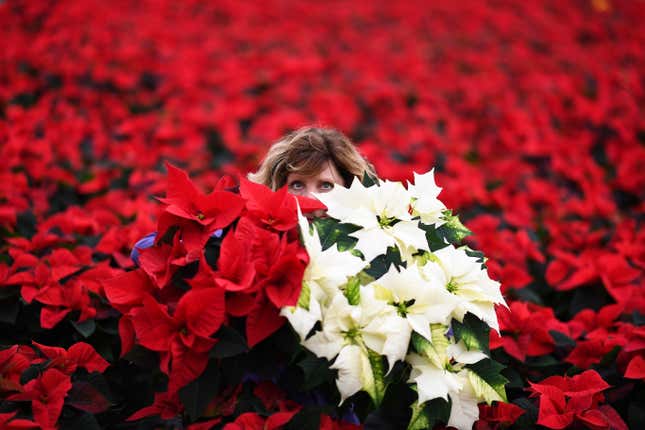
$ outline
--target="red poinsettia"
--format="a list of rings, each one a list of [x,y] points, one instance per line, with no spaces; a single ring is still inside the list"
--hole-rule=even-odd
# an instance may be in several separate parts
[[[35,357],[35,353],[30,347],[25,346],[14,345],[6,349],[0,350],[0,394],[4,394],[10,392],[21,391],[22,387],[20,383],[20,379],[22,372],[30,366]]]
[[[168,171],[168,183],[165,197],[158,200],[166,205],[159,218],[158,225],[159,238],[163,236],[171,226],[181,226],[183,243],[188,253],[197,257],[211,233],[220,228],[224,228],[239,216],[244,206],[244,200],[238,195],[231,192],[216,189],[207,195],[199,191],[184,171],[166,162],[166,167]]]
[[[136,333],[137,342],[143,346],[162,353],[162,370],[170,375],[169,391],[174,392],[196,378],[204,369],[208,360],[208,351],[217,342],[209,337],[218,330],[224,320],[224,291],[218,288],[193,289],[187,292],[180,300],[172,316],[168,312],[167,308],[159,303],[151,296],[144,297],[142,306],[133,310],[131,322]]]
[[[165,287],[170,281],[177,269],[186,265],[197,258],[197,255],[189,256],[183,243],[180,239],[180,234],[174,234],[171,244],[163,243],[158,243],[154,246],[141,250],[138,262],[139,265],[159,288]]]
[[[515,422],[525,411],[517,405],[510,403],[498,402],[494,402],[493,405],[479,404],[479,419],[474,425],[475,430],[492,430],[506,428]]]
[[[91,345],[83,342],[77,342],[66,350],[64,348],[48,346],[43,345],[36,342],[32,342],[45,357],[48,361],[48,368],[55,368],[68,375],[72,375],[78,367],[83,368],[89,372],[104,372],[109,365],[107,361],[101,357]],[[33,362],[38,362],[38,359]]]
[[[9,400],[16,401],[30,401],[34,419],[44,430],[57,429],[56,424],[60,415],[64,402],[65,397],[70,389],[73,387],[69,376],[54,368],[51,368],[44,371],[41,375],[25,384],[22,392],[8,397]]]
[[[540,401],[539,415],[537,423],[546,427],[554,429],[565,429],[575,421],[579,422],[589,428],[594,429],[602,428],[611,429],[627,430],[627,426],[613,408],[607,405],[600,405],[604,398],[602,392],[610,387],[600,376],[596,371],[589,370],[572,377],[551,376],[538,383],[530,383],[532,396],[539,397]]]
[[[549,330],[554,330],[567,333],[567,326],[556,319],[551,309],[524,302],[512,302],[508,308],[502,307],[496,308],[501,330],[501,336],[494,331],[490,332],[490,348],[503,347],[508,354],[521,361],[525,360],[527,356],[537,356],[550,353],[554,348],[554,342]]]
[[[285,186],[274,192],[265,185],[252,182],[242,177],[240,180],[240,194],[246,201],[249,216],[257,222],[266,227],[279,231],[287,231],[293,229],[297,224],[297,213],[296,209],[297,201],[303,213],[327,209],[320,201],[302,196],[296,196],[289,194]]]

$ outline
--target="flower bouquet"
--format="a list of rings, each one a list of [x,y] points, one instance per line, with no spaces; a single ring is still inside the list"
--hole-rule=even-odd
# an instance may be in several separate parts
[[[330,368],[337,371],[336,383],[342,404],[360,391],[368,393],[375,410],[392,411],[392,405],[381,407],[388,399],[402,409],[401,399],[412,400],[409,413],[394,409],[402,417],[371,417],[371,421],[408,429],[432,428],[438,421],[460,429],[470,429],[479,416],[478,402],[505,401],[505,379],[500,373],[502,366],[489,358],[488,332],[491,327],[499,330],[494,305],[505,305],[498,283],[488,278],[482,254],[465,247],[454,246],[469,232],[436,197],[441,190],[435,184],[433,172],[414,176],[414,182],[406,187],[398,182],[355,179],[349,188],[339,187],[317,197],[326,205],[328,217],[310,221],[299,215],[300,230],[309,258],[298,303],[282,309],[305,348],[330,362]]]

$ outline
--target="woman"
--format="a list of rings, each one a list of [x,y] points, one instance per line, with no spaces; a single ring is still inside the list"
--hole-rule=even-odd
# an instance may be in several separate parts
[[[365,158],[360,155],[356,148],[346,136],[335,129],[314,127],[304,127],[285,136],[271,146],[257,172],[249,174],[248,178],[252,181],[263,184],[274,190],[279,189],[286,184],[291,194],[310,196],[314,193],[321,193],[330,191],[336,183],[345,186],[350,185],[354,177],[362,178],[366,174],[375,176],[374,168]]]
[[[322,193],[330,191],[337,184],[349,187],[354,177],[363,178],[365,174],[376,177],[374,168],[358,151],[349,138],[339,131],[331,128],[303,127],[283,137],[271,146],[257,171],[248,175],[248,180],[265,185],[275,191],[285,185],[291,194],[312,197],[314,193]],[[153,246],[157,234],[153,232],[140,239],[134,246],[130,257],[138,266],[139,250]],[[221,237],[222,231],[218,230],[212,234],[217,237]],[[320,211],[311,215],[317,216],[324,214]]]

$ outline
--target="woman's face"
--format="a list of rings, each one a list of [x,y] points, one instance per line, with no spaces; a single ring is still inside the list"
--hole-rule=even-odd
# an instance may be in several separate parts
[[[291,194],[314,198],[313,193],[323,193],[331,191],[336,184],[345,185],[342,177],[335,166],[331,161],[327,161],[319,172],[310,176],[305,176],[296,172],[288,174],[286,183],[288,190]]]

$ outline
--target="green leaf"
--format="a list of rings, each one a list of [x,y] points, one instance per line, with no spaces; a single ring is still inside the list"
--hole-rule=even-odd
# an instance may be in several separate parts
[[[303,281],[302,284],[301,294],[300,295],[296,306],[304,309],[309,310],[309,306],[311,297],[311,290],[307,282]]]
[[[358,279],[360,285],[363,286],[368,284],[376,280],[364,271],[362,271],[355,275]]]
[[[603,356],[599,364],[602,367],[607,367],[613,363],[614,363],[621,348],[619,345],[615,345],[609,352]]]
[[[61,419],[60,428],[62,430],[100,430],[101,427],[93,414],[88,413],[84,413],[71,420],[65,419],[66,418]]]
[[[562,333],[555,330],[550,330],[549,332],[554,341],[556,346],[566,348],[571,348],[575,347],[576,343],[573,339],[566,335]]]
[[[289,422],[285,424],[284,429],[287,430],[319,430],[320,426],[320,419],[321,413],[319,409],[314,409],[306,407],[293,416],[293,417]]]
[[[95,332],[96,326],[94,319],[89,319],[82,322],[76,322],[70,321],[71,325],[85,338],[89,337]]]
[[[495,400],[507,402],[505,389],[505,385],[509,381],[500,373],[504,368],[504,366],[490,359],[483,359],[476,363],[465,366],[469,369],[468,378],[478,398],[482,399],[490,405]]]
[[[424,405],[420,405],[416,402],[411,406],[412,414],[410,421],[408,425],[407,430],[424,430],[430,428],[430,424],[428,416],[425,410]]]
[[[430,251],[436,251],[440,249],[444,248],[449,245],[444,238],[443,231],[438,231],[434,224],[430,225],[419,223],[419,228],[426,232],[426,239],[429,246]]]
[[[357,239],[348,235],[360,229],[360,227],[350,224],[343,224],[332,218],[317,218],[313,220],[313,225],[317,230],[322,249],[325,250],[336,244],[339,251],[346,251],[352,249],[357,242]]]
[[[527,366],[532,367],[545,367],[556,366],[562,364],[562,362],[556,359],[551,355],[541,355],[543,356],[527,357],[524,362]]]
[[[458,343],[462,339],[466,347],[469,350],[481,351],[487,355],[490,355],[489,342],[489,337],[490,327],[484,322],[471,313],[467,313],[461,322],[454,319],[452,321],[452,327],[455,338]]]
[[[13,302],[14,301],[19,302],[19,298],[16,296],[19,296],[21,287],[18,285],[11,285],[9,286],[3,286],[0,290],[0,299],[4,299],[11,298]]]
[[[326,359],[317,357],[313,354],[309,354],[301,361],[296,365],[302,369],[304,377],[304,381],[301,387],[302,391],[308,391],[318,386],[331,379],[333,380],[333,374],[329,369],[329,364]]]
[[[350,305],[358,305],[360,301],[360,281],[359,277],[351,276],[345,285],[341,288],[344,292],[344,294],[348,301]]]
[[[482,263],[482,264],[486,262],[486,258],[483,252],[482,251],[474,250],[467,246],[464,246],[463,248],[465,252],[468,256],[477,258],[478,262]]]
[[[211,359],[205,370],[198,378],[179,390],[179,397],[185,408],[186,412],[193,421],[200,417],[206,408],[208,404],[217,394],[219,389],[220,381],[219,365],[218,360]]]
[[[426,357],[436,366],[440,368],[444,368],[446,357],[446,352],[449,342],[445,335],[447,327],[441,324],[431,324],[430,328],[432,341],[431,342],[419,334],[415,332],[412,333],[412,343],[415,350],[421,355]]]
[[[371,175],[366,172],[365,172],[361,180],[362,185],[365,187],[370,187],[374,185],[378,185],[379,181],[377,177]]]
[[[384,255],[379,255],[371,261],[366,269],[364,269],[365,273],[375,279],[377,279],[384,275],[388,270],[391,264],[394,264],[396,268],[402,267],[406,267],[406,263],[402,261],[398,248],[392,246],[389,247]]]
[[[449,420],[451,408],[451,402],[447,401],[442,398],[435,398],[425,403],[425,408],[428,418],[429,424],[428,428],[430,429],[434,428],[438,424],[446,424]]]
[[[371,365],[374,382],[373,386],[366,390],[372,399],[376,408],[378,408],[383,400],[385,392],[385,382],[384,384],[385,368],[384,357],[377,353],[369,349],[368,350],[368,357]]]
[[[443,212],[443,217],[446,222],[440,226],[438,230],[442,233],[445,238],[451,243],[457,243],[461,242],[465,238],[473,233],[463,225],[459,219],[458,215],[452,215],[452,210],[447,210]]]
[[[20,308],[20,300],[0,300],[0,322],[5,323],[10,325],[14,325],[16,321]]]
[[[209,357],[214,358],[226,358],[238,355],[248,351],[248,347],[245,339],[238,331],[231,327],[223,325],[218,331],[216,335],[219,340],[210,351]]]

